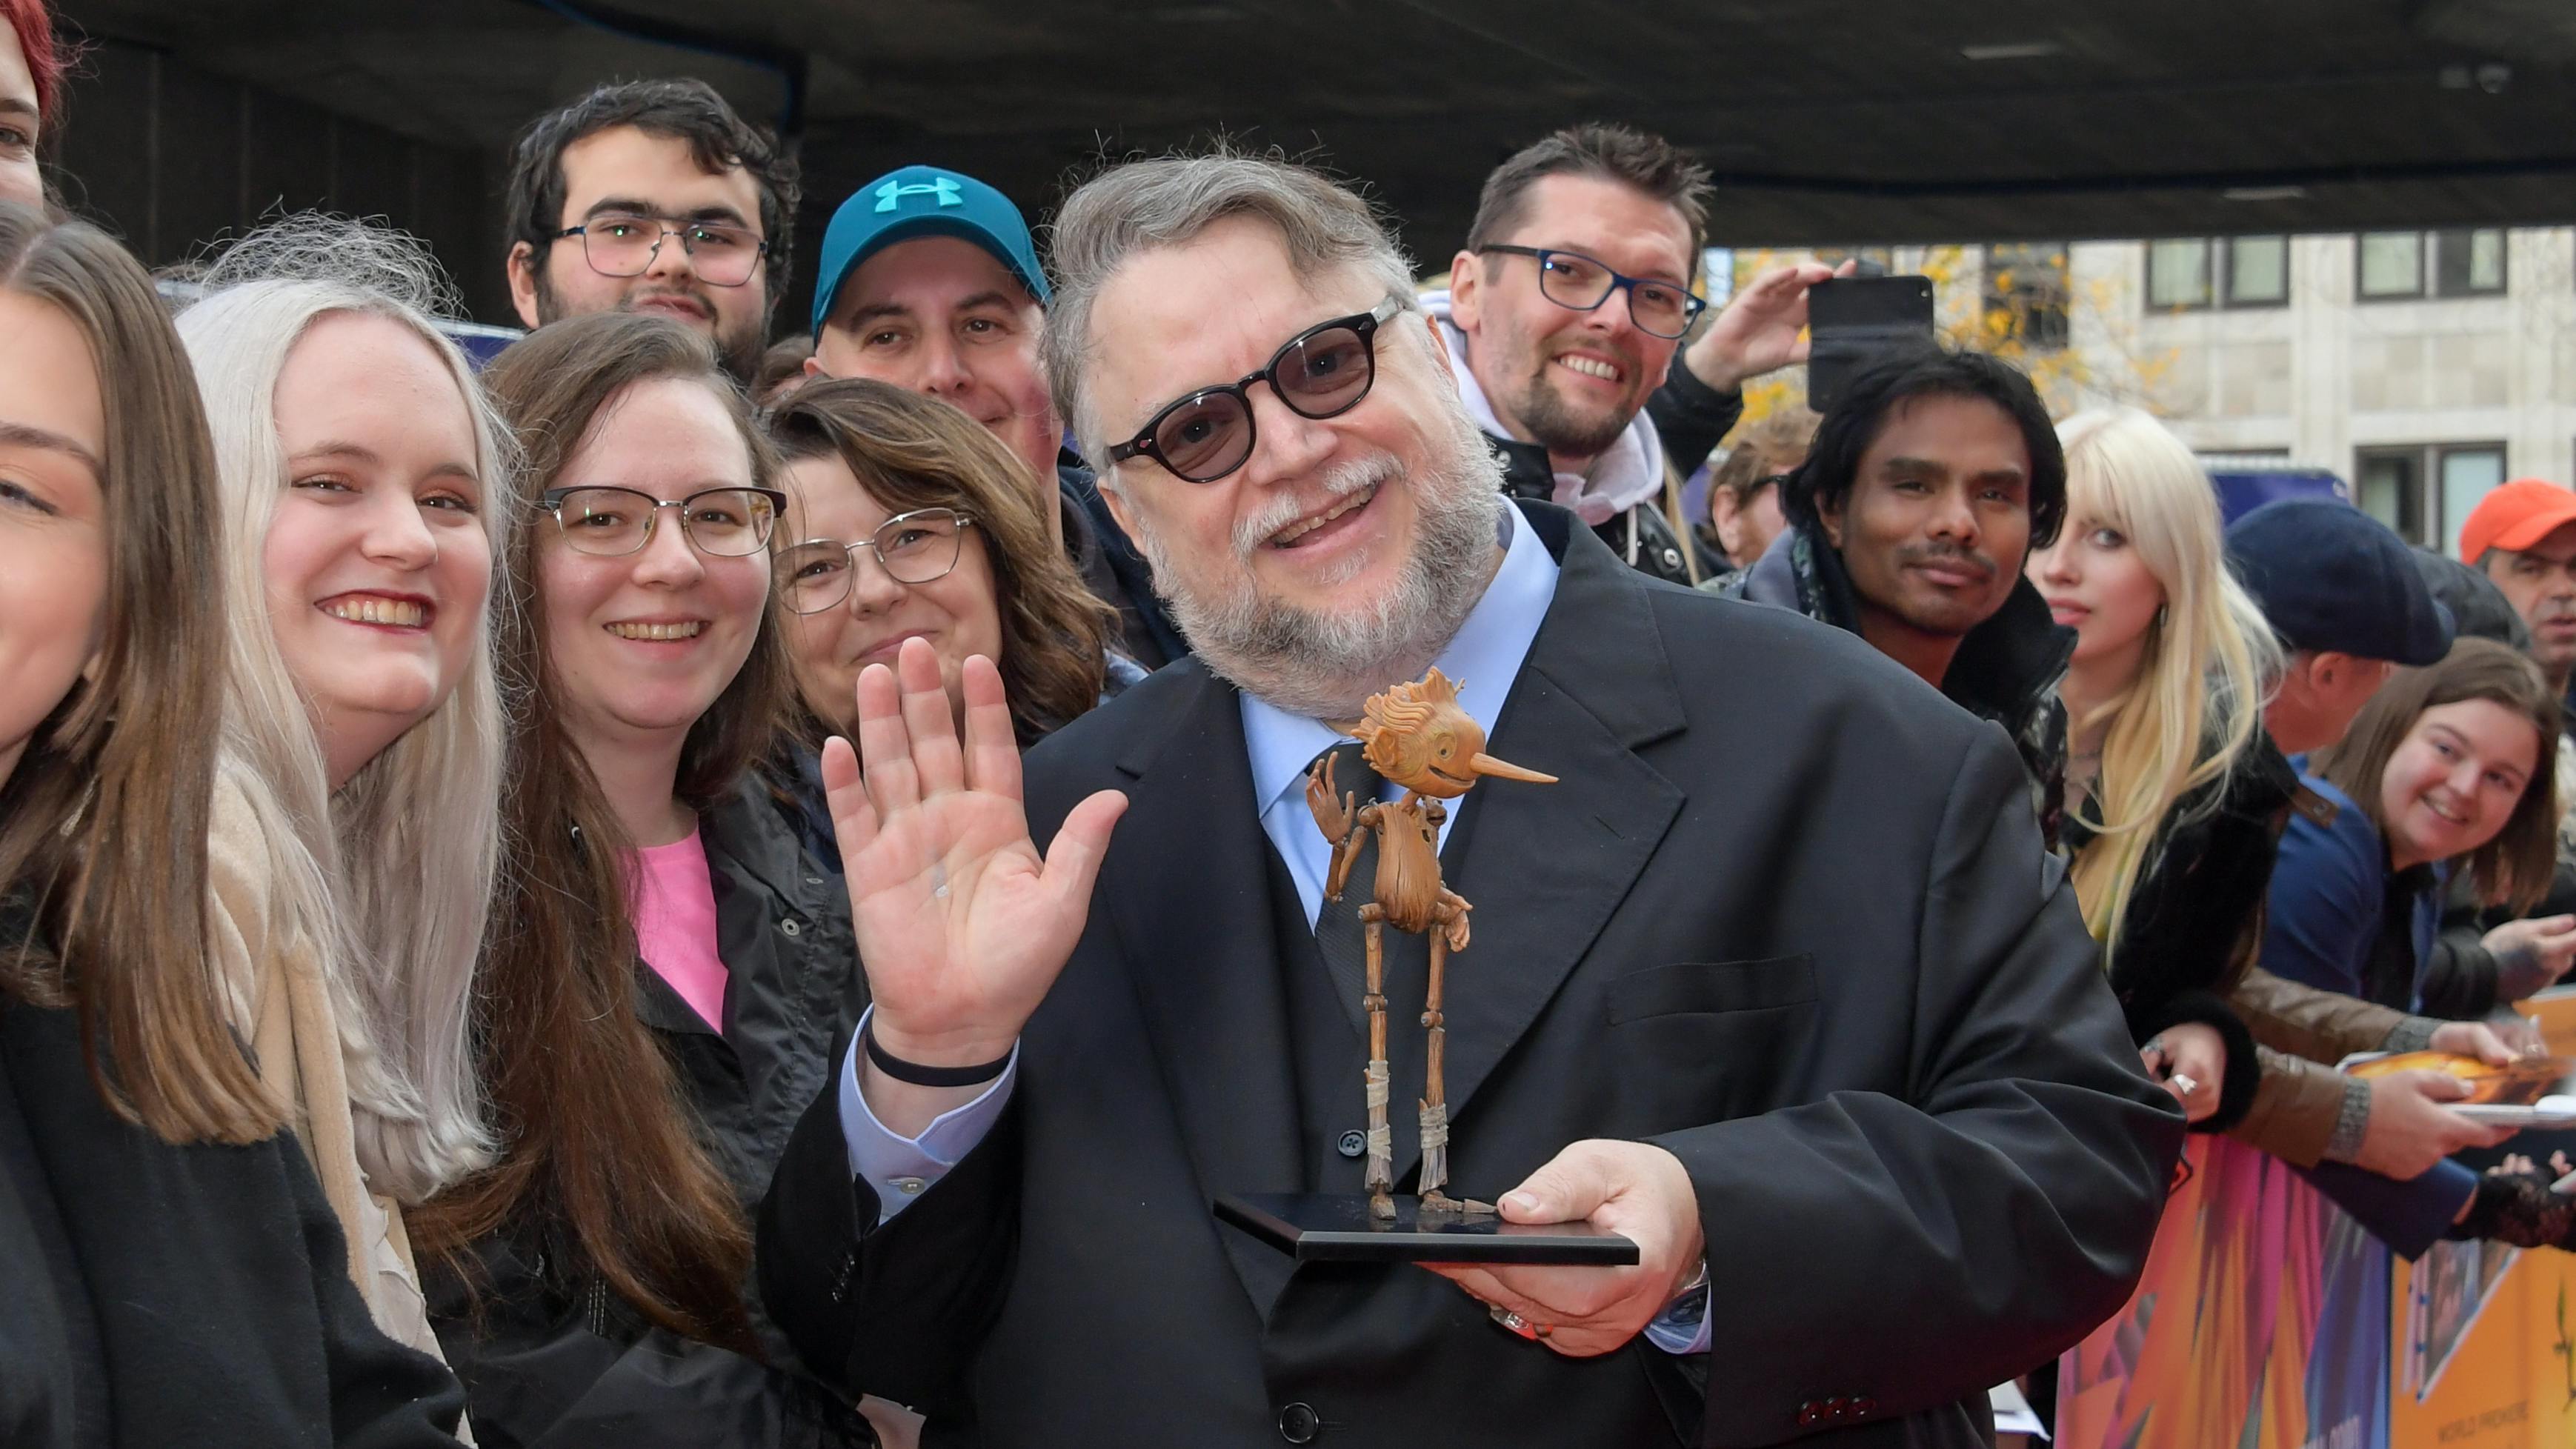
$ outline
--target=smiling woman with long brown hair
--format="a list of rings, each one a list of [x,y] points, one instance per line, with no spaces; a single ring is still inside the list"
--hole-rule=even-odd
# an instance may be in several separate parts
[[[477,1433],[518,1444],[865,1444],[869,1431],[853,1408],[762,1358],[748,1283],[748,1221],[789,1131],[824,1080],[832,1034],[856,1018],[861,990],[843,893],[805,857],[752,776],[789,688],[771,584],[775,462],[707,342],[667,318],[605,312],[549,325],[508,350],[484,378],[526,453],[518,491],[527,511],[498,561],[526,605],[500,634],[500,668],[517,685],[497,933],[484,963],[479,1055],[501,1142],[496,1163],[412,1216],[431,1286],[433,1322],[469,1393]]]

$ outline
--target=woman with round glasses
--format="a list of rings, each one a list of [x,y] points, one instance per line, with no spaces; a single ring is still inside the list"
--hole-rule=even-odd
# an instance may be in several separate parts
[[[816,753],[826,735],[856,736],[856,678],[871,663],[891,664],[905,639],[924,638],[936,653],[951,706],[963,720],[962,671],[968,657],[983,654],[999,666],[1020,744],[1028,746],[1142,675],[1142,669],[1107,648],[1117,616],[1093,596],[1061,550],[1053,547],[1015,459],[991,432],[948,403],[877,381],[819,381],[799,390],[767,416],[768,434],[783,458],[788,505],[779,559],[780,592],[791,615],[787,638],[802,706],[782,773],[786,799],[813,854],[837,871],[839,858],[821,788]]]
[[[518,492],[532,507],[503,552],[503,570],[527,603],[500,640],[501,667],[526,690],[513,731],[498,932],[486,957],[480,1058],[502,1141],[496,1166],[431,1203],[414,1221],[423,1249],[448,1255],[431,1273],[433,1317],[488,1442],[623,1445],[869,1443],[858,1412],[762,1358],[749,1282],[748,1218],[794,1125],[826,1081],[828,1045],[862,1004],[845,894],[805,853],[747,771],[763,754],[790,685],[773,602],[774,459],[706,340],[667,317],[602,312],[551,324],[502,354],[484,380],[527,454]]]

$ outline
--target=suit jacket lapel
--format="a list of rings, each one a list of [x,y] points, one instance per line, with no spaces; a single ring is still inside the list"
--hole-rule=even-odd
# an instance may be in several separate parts
[[[1562,563],[1555,597],[1490,737],[1489,750],[1507,761],[1560,776],[1555,786],[1489,780],[1472,789],[1442,851],[1445,881],[1472,905],[1470,945],[1450,964],[1443,1007],[1448,1035],[1446,1085],[1453,1121],[1464,1121],[1479,1088],[1540,1015],[1647,864],[1685,801],[1685,792],[1637,756],[1634,748],[1682,729],[1684,717],[1647,593],[1651,586],[1562,510],[1521,505]],[[1420,1160],[1414,1133],[1397,1132],[1399,1182]]]
[[[1236,693],[1193,658],[1168,667],[1199,672],[1199,686],[1163,732],[1143,731],[1116,763],[1135,783],[1118,835],[1138,846],[1112,851],[1097,898],[1108,903],[1163,1078],[1203,1193],[1294,1191],[1300,1186],[1299,1112],[1282,971],[1272,931],[1267,838],[1259,826]],[[1287,1257],[1232,1228],[1218,1231],[1257,1308],[1265,1313],[1291,1270]]]

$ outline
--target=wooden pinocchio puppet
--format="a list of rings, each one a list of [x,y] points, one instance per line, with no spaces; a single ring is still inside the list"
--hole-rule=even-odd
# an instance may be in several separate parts
[[[1441,801],[1465,795],[1480,776],[1552,784],[1557,779],[1483,754],[1484,730],[1457,704],[1457,688],[1435,667],[1422,682],[1400,684],[1367,699],[1362,720],[1338,729],[1363,744],[1363,757],[1381,777],[1407,791],[1397,803],[1360,803],[1337,788],[1329,753],[1311,770],[1306,802],[1333,851],[1325,896],[1338,902],[1368,830],[1376,834],[1374,898],[1356,912],[1365,930],[1366,994],[1370,1057],[1364,1077],[1369,1120],[1365,1182],[1375,1218],[1393,1219],[1393,1168],[1388,1119],[1387,1002],[1383,990],[1383,933],[1387,926],[1428,937],[1426,1090],[1420,1104],[1421,1148],[1420,1201],[1423,1212],[1491,1211],[1490,1206],[1453,1200],[1445,1194],[1448,1124],[1444,1085],[1443,975],[1447,956],[1468,946],[1470,903],[1444,886],[1438,854],[1440,827],[1448,815]]]

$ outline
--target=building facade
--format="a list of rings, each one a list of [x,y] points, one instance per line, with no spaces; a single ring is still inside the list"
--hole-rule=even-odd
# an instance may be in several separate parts
[[[1900,272],[1921,271],[1939,283],[1944,332],[2010,357],[2033,373],[2061,414],[2095,403],[2134,403],[2164,418],[2196,451],[2325,469],[2350,484],[2355,501],[2412,541],[2454,549],[2460,521],[2490,487],[2518,476],[2576,485],[2576,227],[2287,236],[2261,235],[1975,247],[1855,248],[1852,253]],[[1735,253],[1716,275],[1740,280],[1789,253]]]

